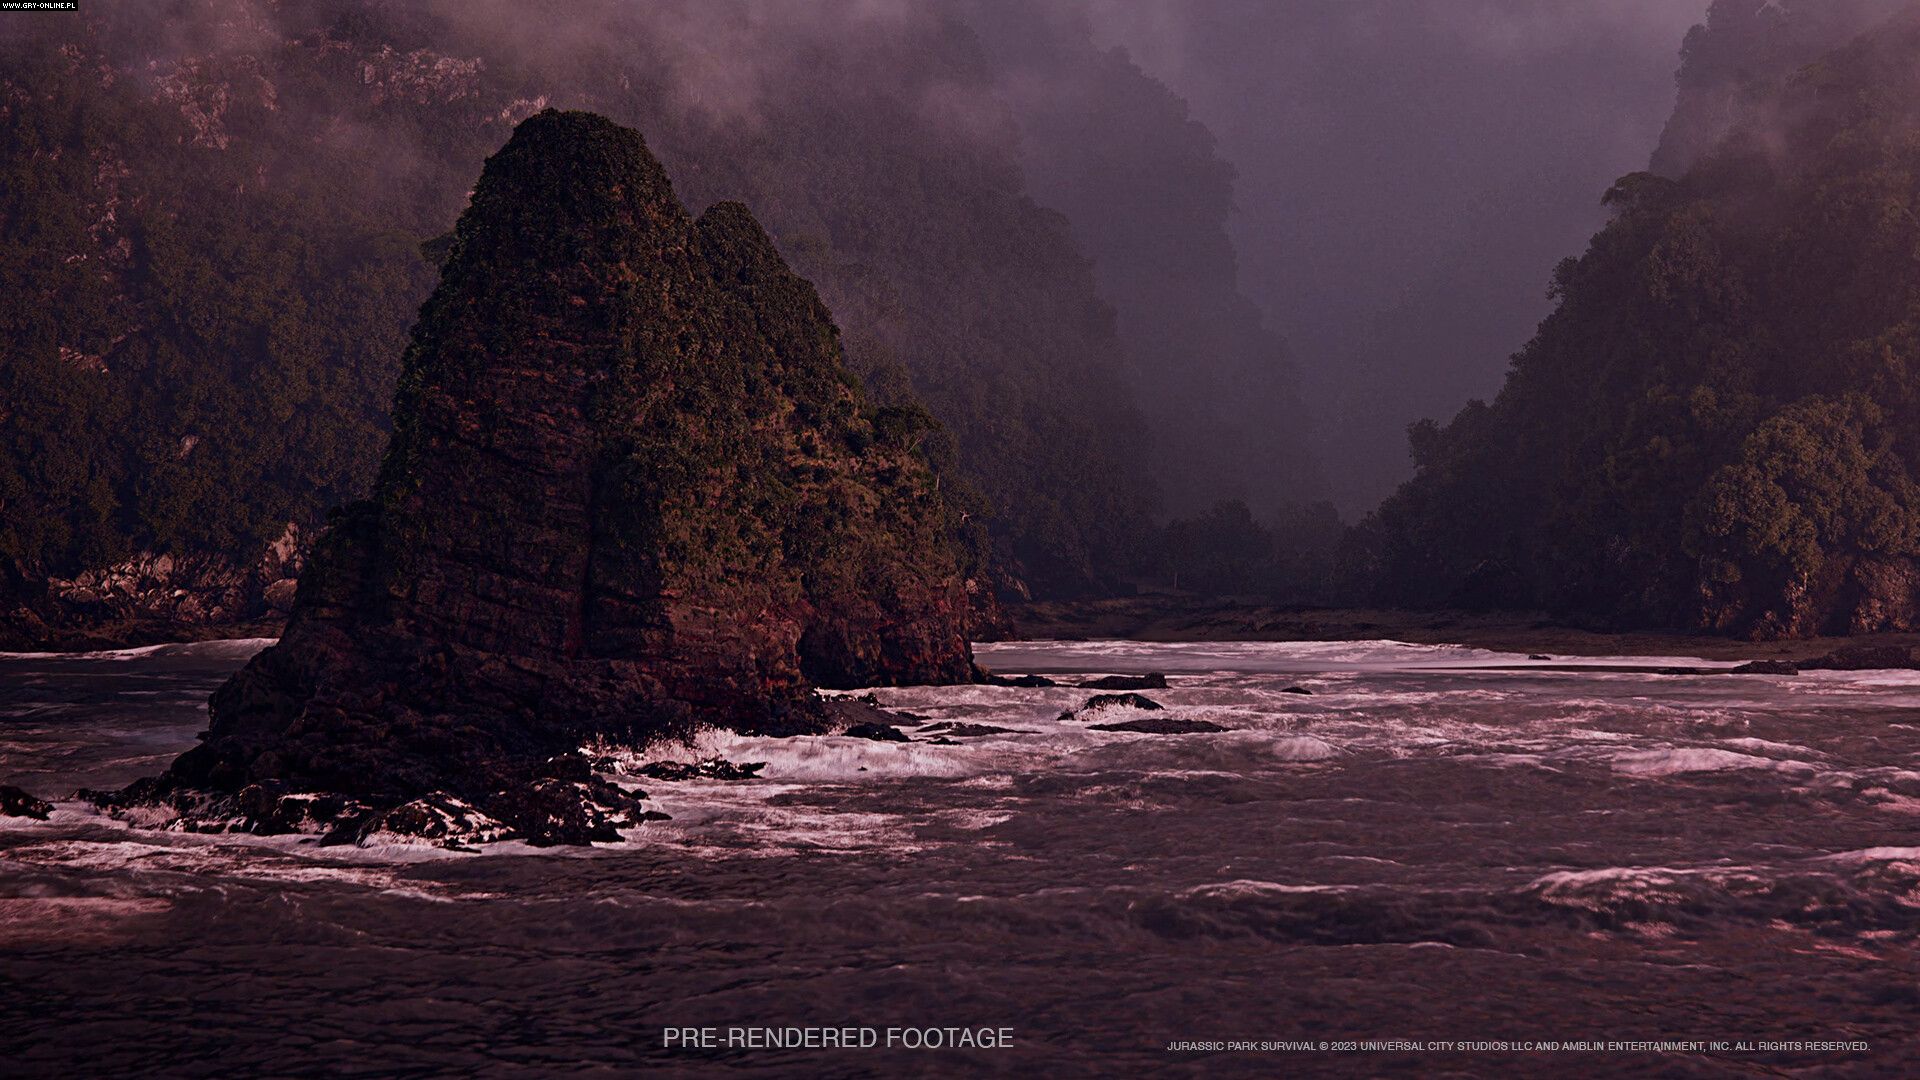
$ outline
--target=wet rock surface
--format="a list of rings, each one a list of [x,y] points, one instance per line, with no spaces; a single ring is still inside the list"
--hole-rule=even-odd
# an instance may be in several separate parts
[[[42,820],[46,820],[52,811],[53,805],[33,795],[16,786],[8,785],[0,785],[0,816],[22,817]]]
[[[688,763],[668,761],[648,763],[636,770],[635,775],[668,782],[701,779],[734,781],[754,779],[765,766],[765,762],[751,762],[737,763],[717,758]]]
[[[517,837],[516,833],[503,823],[460,799],[443,793],[434,793],[382,812],[366,814],[329,833],[323,843],[352,843],[363,846],[385,843],[426,841],[450,848],[463,848]]]
[[[1153,717],[1114,723],[1089,725],[1092,730],[1168,735],[1221,732],[1229,729],[1209,721],[1187,719],[1176,717]]]
[[[1163,708],[1161,704],[1141,694],[1128,692],[1096,695],[1086,700],[1082,705],[1061,714],[1061,720],[1086,719],[1105,710],[1129,708],[1145,711],[1157,711]]]

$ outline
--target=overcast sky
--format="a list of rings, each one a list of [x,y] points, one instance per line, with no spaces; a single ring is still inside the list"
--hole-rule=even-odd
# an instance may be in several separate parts
[[[1367,510],[1409,471],[1403,428],[1422,416],[1448,418],[1469,399],[1496,393],[1508,360],[1546,312],[1545,289],[1554,263],[1578,251],[1603,220],[1598,199],[1614,178],[1645,167],[1674,99],[1673,77],[1684,32],[1703,18],[1708,0],[1091,0],[1097,36],[1127,49],[1144,68],[1183,94],[1239,171],[1236,238],[1245,290],[1292,341],[1329,477],[1348,516]]]

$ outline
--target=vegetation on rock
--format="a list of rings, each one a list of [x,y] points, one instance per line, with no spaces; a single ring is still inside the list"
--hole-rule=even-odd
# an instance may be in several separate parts
[[[347,506],[316,545],[285,635],[214,695],[212,730],[155,788],[233,792],[260,785],[346,794],[376,809],[445,791],[514,826],[534,829],[576,779],[554,766],[597,737],[644,741],[707,722],[770,731],[820,730],[828,721],[811,688],[972,680],[966,598],[936,480],[896,411],[872,405],[843,363],[837,331],[813,287],[790,271],[746,208],[724,202],[691,221],[638,134],[591,113],[544,111],[527,120],[487,166],[449,243],[439,286],[423,310],[402,364],[391,441],[371,499]],[[577,806],[583,837],[607,833]]]

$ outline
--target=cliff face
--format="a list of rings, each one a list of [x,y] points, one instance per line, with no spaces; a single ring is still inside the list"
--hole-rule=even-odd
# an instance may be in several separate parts
[[[745,207],[722,203],[692,222],[639,136],[597,115],[545,111],[525,121],[485,168],[404,360],[392,439],[372,498],[340,512],[314,548],[284,636],[215,695],[207,740],[173,765],[172,783],[223,792],[262,782],[392,804],[436,789],[479,800],[596,735],[643,740],[703,722],[778,732],[821,730],[826,720],[812,687],[970,680],[966,602],[935,480],[915,448],[914,409],[872,410],[842,364],[837,331],[810,284],[791,273]]]

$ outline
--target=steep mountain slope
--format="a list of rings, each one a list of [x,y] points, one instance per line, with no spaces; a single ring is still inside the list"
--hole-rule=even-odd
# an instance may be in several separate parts
[[[1743,101],[1733,130],[1678,180],[1642,173],[1622,179],[1606,196],[1616,215],[1580,259],[1567,259],[1553,277],[1559,306],[1515,359],[1506,387],[1491,405],[1473,403],[1444,428],[1417,425],[1412,443],[1420,472],[1357,533],[1355,560],[1385,596],[1406,602],[1548,607],[1571,616],[1617,623],[1676,625],[1759,636],[1907,629],[1920,625],[1920,447],[1914,373],[1920,358],[1920,18],[1910,10]]]
[[[1735,128],[1759,120],[1747,111],[1766,101],[1802,67],[1900,10],[1908,0],[1714,0],[1705,21],[1691,30],[1682,45],[1675,107],[1652,158],[1650,170],[1668,177],[1680,177]]]

